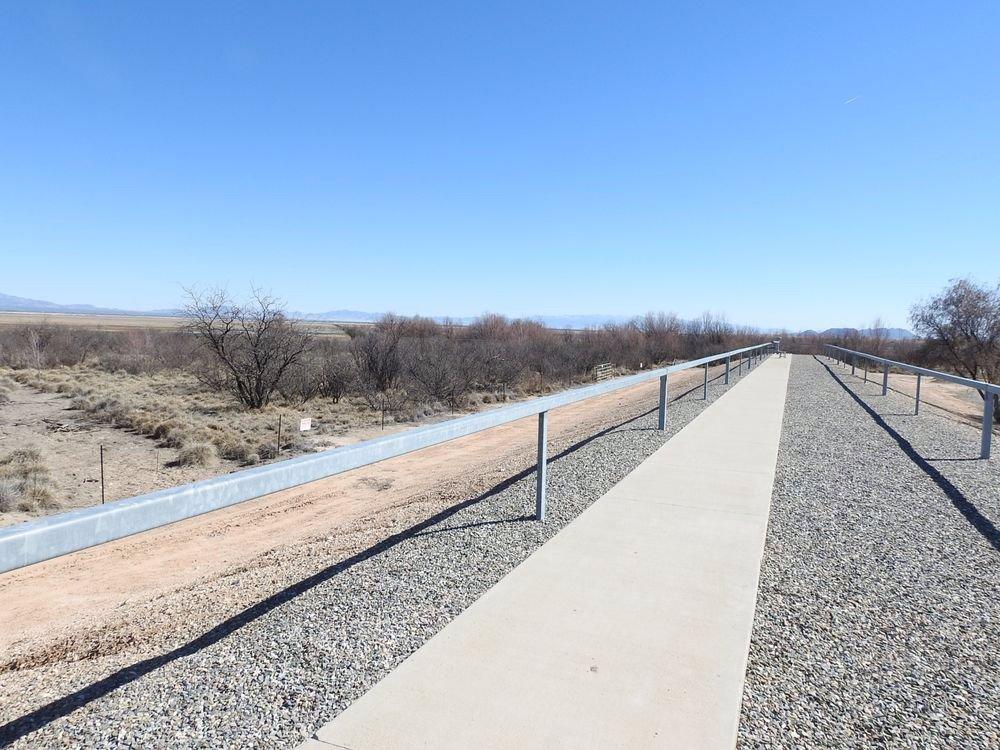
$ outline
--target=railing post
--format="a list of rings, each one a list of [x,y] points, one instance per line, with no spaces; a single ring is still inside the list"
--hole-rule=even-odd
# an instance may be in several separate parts
[[[724,384],[729,386],[730,380],[730,363],[731,357],[727,357],[725,363],[725,371]]]
[[[889,366],[887,362],[884,365],[883,379],[882,388],[882,395],[886,397],[888,390],[888,384]]]
[[[990,459],[991,449],[992,430],[994,406],[994,395],[991,391],[986,391],[984,400],[982,426],[981,451],[981,459]]]
[[[535,516],[537,521],[544,521],[546,512],[546,486],[547,464],[547,412],[543,411],[538,413],[538,434],[536,480],[536,509]]]
[[[867,383],[868,381],[868,361],[865,357],[864,362],[864,382]]]
[[[704,366],[704,371],[703,394],[703,400],[707,400],[708,388],[709,370],[709,366],[707,362]]]
[[[857,361],[856,355],[852,355],[851,366],[851,375],[855,377],[856,365],[856,359]]]
[[[917,377],[916,386],[915,409],[914,414],[919,416],[920,407],[921,383],[922,375],[918,373]]]
[[[658,429],[665,432],[666,426],[666,416],[668,393],[668,377],[666,374],[660,377],[659,401]]]
[[[742,378],[743,370],[743,355],[741,352],[738,356],[738,375]]]

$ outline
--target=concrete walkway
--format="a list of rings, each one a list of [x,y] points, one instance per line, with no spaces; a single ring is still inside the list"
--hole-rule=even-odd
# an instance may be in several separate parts
[[[771,358],[709,407],[639,467],[455,619],[366,694],[318,732],[302,749],[503,748],[730,748],[734,746],[791,358]]]

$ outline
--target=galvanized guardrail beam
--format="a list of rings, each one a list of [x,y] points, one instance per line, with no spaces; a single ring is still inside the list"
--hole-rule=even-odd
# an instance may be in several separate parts
[[[76,510],[0,529],[0,569],[1,573],[162,526],[449,441],[538,414],[539,418],[536,506],[536,517],[543,521],[545,512],[547,413],[556,408],[651,381],[660,378],[660,429],[666,429],[666,375],[732,357],[775,349],[777,342],[769,342],[562,392],[314,454],[310,454],[177,487],[165,489],[103,505]]]
[[[883,367],[882,396],[888,394],[888,378],[890,367],[917,374],[916,399],[914,414],[919,414],[920,406],[922,376],[928,376],[978,390],[983,399],[983,411],[982,415],[980,457],[989,460],[991,453],[992,429],[995,400],[1000,396],[1000,385],[990,383],[917,366],[862,352],[848,349],[827,343],[826,347],[833,352],[834,358],[844,361],[842,353],[853,355],[853,362],[860,357],[864,363],[864,380],[868,383],[868,364],[882,363]],[[852,363],[852,375],[855,367]]]

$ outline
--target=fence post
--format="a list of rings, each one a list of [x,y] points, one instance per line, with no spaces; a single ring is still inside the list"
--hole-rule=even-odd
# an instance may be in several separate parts
[[[868,361],[865,357],[864,362],[864,382],[867,383],[868,381]]]
[[[730,362],[731,358],[727,356],[725,363],[725,371],[724,384],[729,386],[730,380]]]
[[[851,375],[855,377],[856,365],[856,355],[852,355],[851,366]]]
[[[660,377],[659,400],[658,429],[665,432],[666,426],[666,415],[668,392],[668,376],[665,374]]]
[[[708,387],[709,371],[709,365],[706,363],[704,366],[704,371],[703,394],[703,400],[707,400]]]
[[[918,373],[917,377],[916,386],[915,410],[914,413],[915,415],[919,415],[920,407],[921,383],[922,375]]]
[[[981,450],[981,459],[989,459],[991,452],[992,427],[993,421],[994,401],[995,395],[991,392],[987,391],[985,394],[983,412],[982,427]]]
[[[538,413],[538,435],[536,481],[536,520],[545,521],[546,507],[547,442],[547,412],[543,411]]]
[[[887,362],[884,365],[883,379],[882,388],[882,395],[886,397],[888,390],[888,384],[889,366]]]

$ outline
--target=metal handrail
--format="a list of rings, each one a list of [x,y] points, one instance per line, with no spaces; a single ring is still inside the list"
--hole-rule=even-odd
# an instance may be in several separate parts
[[[277,492],[439,444],[537,414],[539,419],[536,501],[536,518],[544,521],[547,411],[660,378],[659,429],[666,428],[668,374],[702,366],[722,360],[726,360],[725,383],[729,384],[731,360],[736,356],[741,374],[745,359],[748,368],[779,346],[777,342],[768,342],[574,389],[345,446],[116,501],[103,505],[75,510],[0,529],[0,573],[5,572]],[[707,375],[704,390],[707,398]]]
[[[855,375],[858,359],[883,364],[882,396],[888,395],[888,377],[890,368],[896,368],[917,374],[914,414],[919,414],[920,404],[921,380],[924,375],[975,389],[983,395],[983,405],[981,447],[981,458],[990,459],[994,405],[995,398],[1000,395],[1000,385],[921,367],[863,352],[853,350],[826,343],[827,348],[835,352],[834,358],[847,365],[848,361],[841,354],[851,355],[851,374]],[[867,366],[865,370],[867,382]]]

